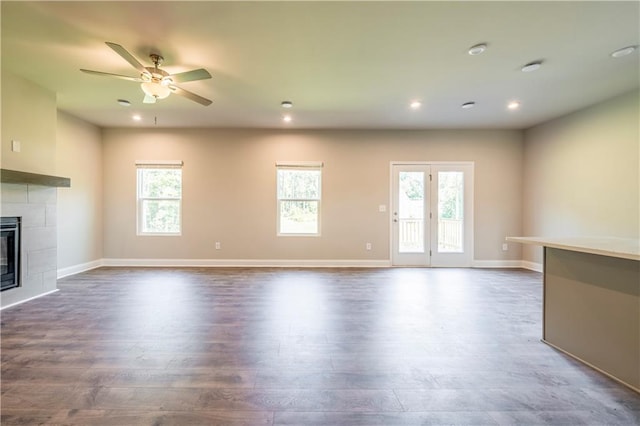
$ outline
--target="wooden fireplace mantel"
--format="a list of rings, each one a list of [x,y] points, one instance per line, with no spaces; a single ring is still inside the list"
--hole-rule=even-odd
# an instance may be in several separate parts
[[[69,188],[71,186],[70,182],[70,178],[55,176],[31,173],[4,169],[0,169],[0,180],[2,183],[25,184],[39,185],[44,186]]]

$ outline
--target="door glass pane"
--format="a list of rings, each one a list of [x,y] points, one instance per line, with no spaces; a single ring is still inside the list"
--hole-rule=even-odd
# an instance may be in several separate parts
[[[398,251],[401,253],[424,253],[424,209],[424,172],[407,172],[399,171],[398,233]]]
[[[463,253],[463,215],[464,173],[460,171],[447,171],[445,172],[438,172],[438,242],[438,252],[459,253]]]

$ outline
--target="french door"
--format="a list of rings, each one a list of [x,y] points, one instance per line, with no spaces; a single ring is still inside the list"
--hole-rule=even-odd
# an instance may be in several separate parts
[[[467,267],[472,265],[473,253],[473,163],[392,163],[392,224],[392,263],[396,266],[444,266]]]

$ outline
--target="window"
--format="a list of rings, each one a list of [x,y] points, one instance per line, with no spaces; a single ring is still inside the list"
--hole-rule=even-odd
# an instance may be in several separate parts
[[[171,162],[160,164],[150,164],[138,162],[137,167],[138,220],[137,227],[139,235],[180,235],[181,231],[182,162]]]
[[[315,163],[305,164],[299,163],[297,164],[285,165],[281,164],[277,165],[277,191],[278,213],[278,235],[320,235],[321,172],[322,163]]]

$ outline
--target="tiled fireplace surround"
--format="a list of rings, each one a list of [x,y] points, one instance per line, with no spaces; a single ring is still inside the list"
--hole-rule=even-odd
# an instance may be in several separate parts
[[[57,219],[56,215],[57,207],[57,187],[18,183],[1,183],[1,205],[0,214],[4,217],[22,217],[21,244],[21,283],[19,287],[3,291],[0,295],[1,304],[2,308],[55,291],[57,287]]]

